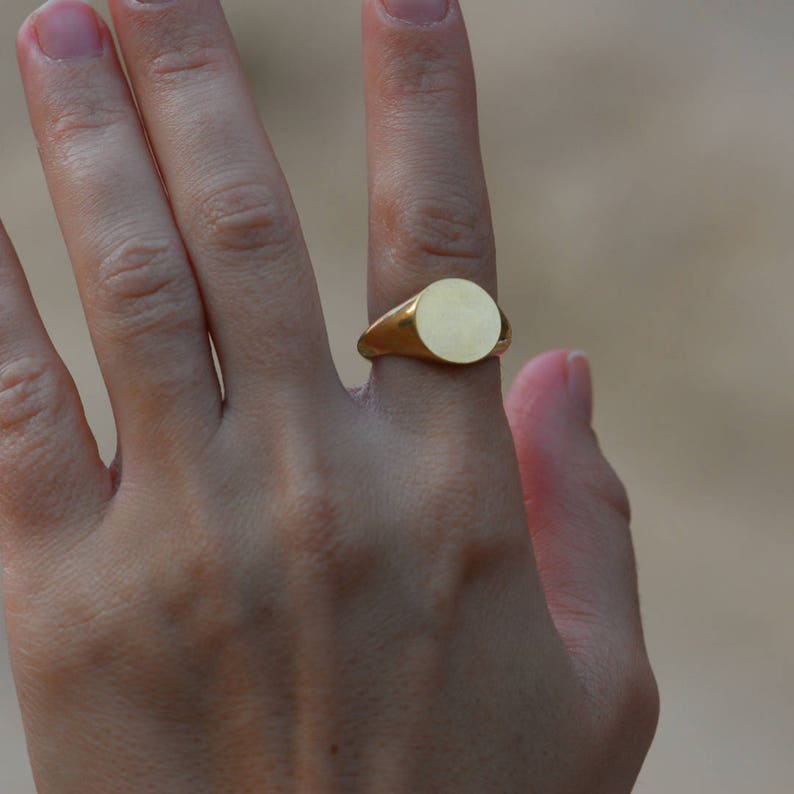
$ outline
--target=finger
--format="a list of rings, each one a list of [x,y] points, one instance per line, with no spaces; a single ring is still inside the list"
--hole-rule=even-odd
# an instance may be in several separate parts
[[[171,203],[197,273],[224,375],[229,408],[241,403],[261,408],[264,396],[294,403],[294,390],[281,388],[286,383],[326,388],[330,379],[335,380],[316,284],[289,190],[261,123],[233,41],[218,0],[172,0],[166,3],[111,0],[110,8],[137,99],[171,199]]]
[[[95,348],[106,381],[125,451],[126,470],[139,442],[147,449],[156,442],[159,450],[172,435],[187,443],[198,441],[218,423],[221,403],[198,289],[174,223],[107,28],[89,6],[77,0],[55,0],[33,14],[18,34],[18,55],[30,112],[52,198],[75,270]]]
[[[641,643],[642,636],[635,563],[629,523],[629,508],[625,490],[603,455],[590,425],[592,395],[588,362],[581,354],[569,356],[559,351],[540,356],[524,368],[507,397],[506,406],[516,444],[534,549],[549,608],[558,630],[575,657],[583,658],[610,645],[605,636],[617,642]]]
[[[4,228],[0,223],[0,541],[4,555],[19,544],[51,536],[55,528],[78,523],[84,528],[90,514],[95,513],[111,494],[110,477],[98,454],[96,443],[87,424],[75,386],[52,344],[39,317],[23,273]]]
[[[465,27],[457,0],[364,0],[364,43],[370,176],[370,254],[369,258],[370,312],[372,320],[440,278],[455,276],[474,280],[495,296],[496,278],[493,235],[479,143],[474,72]],[[498,392],[498,367],[492,362],[462,372],[389,356],[376,362],[375,378],[388,389],[398,390],[401,402],[416,394],[426,401],[432,372],[458,394],[486,394],[494,400]],[[423,388],[417,389],[416,376],[423,378]],[[444,390],[441,401],[446,402],[450,393]]]

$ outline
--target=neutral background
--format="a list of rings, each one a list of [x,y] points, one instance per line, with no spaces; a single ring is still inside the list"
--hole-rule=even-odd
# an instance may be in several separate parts
[[[649,794],[784,794],[794,789],[794,508],[794,319],[790,308],[794,285],[794,4],[786,0],[464,0],[478,69],[484,146],[499,244],[502,303],[516,325],[516,346],[505,362],[508,382],[525,358],[554,346],[584,347],[593,359],[597,390],[597,430],[632,495],[647,637],[663,695],[660,730],[637,790]],[[354,0],[226,0],[265,119],[295,193],[315,260],[338,364],[350,384],[365,378],[366,368],[351,352],[365,319],[366,198],[358,1]],[[104,453],[113,455],[112,422],[27,123],[13,52],[14,31],[34,2],[3,0],[0,9],[0,211],[18,246],[48,326],[78,382]],[[33,793],[12,681],[2,647],[0,667],[0,794]]]

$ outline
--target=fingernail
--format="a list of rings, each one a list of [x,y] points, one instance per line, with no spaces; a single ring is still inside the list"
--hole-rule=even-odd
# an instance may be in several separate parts
[[[42,51],[51,59],[60,60],[83,57],[94,57],[102,54],[104,48],[96,14],[92,8],[79,0],[51,0],[42,6],[36,14],[34,20],[36,35]]]
[[[569,395],[576,408],[588,425],[592,423],[593,405],[593,395],[591,369],[587,355],[579,350],[569,354],[567,361],[567,378]]]
[[[449,11],[449,0],[382,0],[384,7],[390,15],[402,21],[420,25],[426,25],[442,21],[447,15]]]

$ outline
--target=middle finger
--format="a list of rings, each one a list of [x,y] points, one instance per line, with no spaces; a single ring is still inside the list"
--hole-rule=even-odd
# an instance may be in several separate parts
[[[218,0],[110,0],[109,5],[137,99],[175,214],[197,274],[227,387],[227,403],[233,408],[237,403],[258,408],[266,391],[271,402],[280,394],[290,403],[296,391],[287,384],[306,389],[323,388],[338,382],[332,363],[315,280],[290,192],[258,115],[235,46]]]

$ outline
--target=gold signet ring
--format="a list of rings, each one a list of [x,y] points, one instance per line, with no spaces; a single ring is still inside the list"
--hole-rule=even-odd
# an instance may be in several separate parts
[[[458,365],[472,364],[493,356],[500,356],[509,349],[512,339],[512,330],[509,322],[494,300],[483,288],[471,281],[458,278],[448,278],[434,282],[422,291],[387,313],[370,326],[358,342],[358,352],[368,360],[383,355],[399,355]]]

